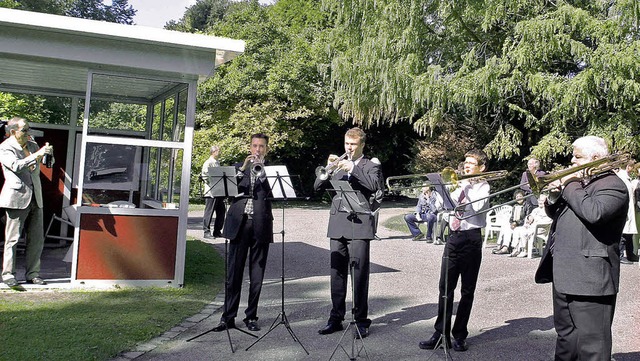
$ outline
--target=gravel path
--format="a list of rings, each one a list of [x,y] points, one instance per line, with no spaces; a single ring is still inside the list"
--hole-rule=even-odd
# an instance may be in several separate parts
[[[316,331],[325,325],[330,308],[329,273],[329,244],[326,234],[329,209],[319,208],[293,208],[284,210],[285,298],[284,309],[292,331],[310,354],[306,355],[302,346],[296,342],[282,323],[252,347],[253,338],[234,330],[230,333],[236,352],[232,354],[226,333],[208,333],[190,342],[186,340],[209,330],[219,322],[223,297],[222,293],[206,308],[164,335],[121,355],[117,360],[328,360],[343,333],[321,336]],[[377,233],[382,239],[373,243],[371,249],[372,262],[369,297],[370,317],[373,321],[369,337],[363,341],[370,360],[408,360],[444,360],[443,351],[424,351],[416,347],[419,341],[431,336],[437,311],[437,284],[443,247],[421,242],[412,242],[408,234],[389,230],[381,226]],[[451,351],[454,360],[552,360],[555,340],[552,318],[551,286],[534,284],[533,277],[539,259],[523,259],[491,254],[491,248],[485,248],[469,329],[469,351],[462,353]],[[640,300],[638,293],[640,268],[636,265],[622,267],[622,279],[613,332],[615,361],[640,360]],[[278,318],[281,308],[281,267],[282,237],[276,234],[276,241],[271,247],[259,312],[262,329],[257,335],[263,335]],[[390,217],[408,212],[413,208],[388,205],[381,210],[380,224]],[[338,360],[350,359],[351,337],[345,337],[333,359]],[[196,237],[202,236],[199,212],[191,214],[188,235]],[[274,209],[275,229],[278,233],[282,228],[282,209]],[[237,324],[241,327],[247,292],[246,288],[243,292]],[[220,251],[224,252],[224,240],[219,239],[209,242]],[[455,297],[455,307],[459,298],[459,287]],[[365,359],[363,350],[359,357]]]

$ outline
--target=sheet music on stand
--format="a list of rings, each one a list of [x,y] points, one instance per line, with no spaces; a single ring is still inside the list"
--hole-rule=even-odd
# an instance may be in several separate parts
[[[203,193],[206,194],[211,191],[213,197],[234,197],[238,195],[238,191],[235,166],[221,166],[219,167],[215,167],[209,168],[208,174],[207,185],[209,188]]]
[[[440,174],[436,173],[428,173],[427,177],[431,184],[435,189],[443,198],[443,208],[448,211],[453,210],[455,206],[450,196],[449,190],[448,190],[443,182]]]
[[[287,168],[285,165],[274,165],[272,166],[265,166],[264,169],[268,182],[269,186],[271,190],[271,194],[274,199],[288,199],[297,197],[292,181]]]
[[[329,190],[337,192],[338,198],[340,202],[338,208],[338,212],[343,212],[361,214],[372,214],[369,202],[365,199],[361,192],[359,192],[353,189],[348,181],[340,180],[329,180],[333,188]]]

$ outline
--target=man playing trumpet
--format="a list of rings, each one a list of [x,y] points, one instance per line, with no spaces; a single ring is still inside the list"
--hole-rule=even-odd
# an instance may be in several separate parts
[[[332,307],[327,325],[318,331],[321,336],[342,330],[346,309],[345,303],[350,262],[354,262],[353,273],[354,294],[352,295],[354,303],[354,316],[358,333],[363,337],[367,336],[371,321],[368,317],[368,293],[370,262],[369,258],[370,242],[375,237],[375,218],[373,211],[366,214],[353,214],[342,210],[340,200],[343,195],[338,193],[334,196],[331,208],[327,235],[330,239],[331,262],[331,293]],[[344,137],[345,159],[340,159],[334,155],[329,157],[327,168],[335,168],[335,170],[327,169],[331,176],[325,177],[318,173],[314,186],[317,192],[330,187],[329,179],[348,181],[350,185],[369,206],[372,211],[376,208],[376,195],[381,189],[382,174],[380,168],[380,163],[376,158],[370,159],[363,155],[366,137],[365,133],[359,128],[352,128],[347,131]]]
[[[266,265],[270,243],[273,243],[273,225],[272,204],[269,198],[270,190],[264,171],[264,159],[268,152],[269,137],[262,133],[256,133],[251,136],[249,148],[250,154],[245,158],[244,162],[235,164],[237,172],[238,188],[238,193],[245,195],[234,198],[230,204],[223,230],[223,236],[229,240],[228,269],[225,299],[224,311],[219,324],[212,330],[216,332],[224,331],[228,328],[235,328],[235,319],[239,307],[243,276],[247,255],[249,259],[249,275],[250,281],[248,303],[243,322],[250,331],[259,331],[257,311]]]
[[[463,214],[458,214],[462,219],[451,217],[450,222],[451,233],[445,245],[439,283],[438,314],[434,327],[435,331],[431,338],[418,344],[421,349],[433,349],[439,346],[443,337],[447,347],[451,349],[450,333],[454,336],[453,350],[458,351],[466,351],[468,347],[466,341],[468,334],[467,327],[472,307],[476,285],[482,257],[482,240],[481,229],[486,226],[486,218],[484,211],[489,205],[488,199],[490,187],[486,180],[474,181],[462,180],[459,186],[450,194],[458,209],[463,208]],[[484,151],[475,149],[465,153],[464,174],[469,175],[480,174],[486,170],[487,155]],[[455,321],[452,329],[451,324],[454,290],[460,277],[461,281],[461,298],[458,305]],[[446,294],[446,304],[442,297]]]

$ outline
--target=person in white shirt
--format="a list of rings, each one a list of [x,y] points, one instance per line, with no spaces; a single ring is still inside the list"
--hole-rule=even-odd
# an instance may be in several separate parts
[[[431,338],[419,343],[420,349],[434,349],[441,344],[443,336],[447,345],[451,345],[450,332],[454,339],[453,350],[461,352],[468,350],[466,339],[469,333],[467,327],[473,303],[474,295],[482,258],[482,245],[483,241],[481,231],[486,225],[485,211],[489,206],[490,185],[484,180],[473,182],[462,180],[458,188],[451,192],[451,199],[457,202],[457,211],[462,212],[457,217],[451,217],[449,222],[451,230],[449,238],[445,245],[440,276],[438,314],[434,325],[435,331]],[[484,151],[476,149],[465,153],[464,174],[469,175],[476,175],[485,171],[488,157]],[[456,317],[452,327],[451,322],[453,307],[453,297],[459,278],[461,282],[460,298],[456,312]]]
[[[213,186],[210,181],[209,171],[212,168],[221,166],[218,160],[220,149],[217,145],[213,145],[210,149],[210,156],[204,163],[202,167],[201,173],[205,186],[204,194],[203,195],[205,199],[205,209],[203,219],[203,226],[204,238],[208,238],[221,237],[221,232],[224,224],[225,212],[224,197],[214,197],[212,192]],[[215,219],[213,233],[211,231],[211,223],[214,212],[215,212]]]
[[[632,184],[629,172],[632,171],[635,161],[629,161],[624,169],[619,169],[615,174],[626,184],[629,195],[629,202],[626,221],[624,226],[622,238],[620,241],[620,255],[621,253],[620,262],[622,264],[631,264],[634,262],[638,262],[638,256],[634,253],[633,236],[638,233],[636,223],[635,200],[633,184]],[[621,256],[624,252],[625,256]]]

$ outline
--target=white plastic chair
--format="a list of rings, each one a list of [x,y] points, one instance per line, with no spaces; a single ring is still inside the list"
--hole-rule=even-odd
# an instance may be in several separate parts
[[[485,248],[489,237],[492,237],[494,232],[498,232],[498,238],[503,225],[509,221],[513,208],[513,207],[509,205],[505,205],[496,208],[487,213],[486,218],[486,224],[483,244],[483,248]]]
[[[534,248],[537,254],[537,255],[541,256],[543,252],[544,246],[547,241],[550,230],[551,222],[542,222],[535,225],[533,236],[529,238],[527,248],[527,255],[529,259],[533,258]]]

